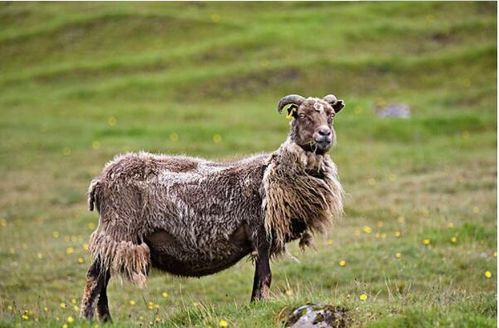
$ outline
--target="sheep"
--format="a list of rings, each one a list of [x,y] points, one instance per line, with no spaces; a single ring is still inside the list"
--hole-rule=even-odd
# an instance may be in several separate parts
[[[140,286],[144,286],[149,269],[154,267],[174,275],[190,277],[199,277],[216,273],[229,267],[248,255],[255,261],[255,271],[251,301],[268,298],[271,281],[270,259],[286,253],[286,243],[299,239],[299,245],[303,248],[310,245],[313,232],[325,232],[333,219],[339,217],[343,211],[343,190],[338,178],[336,166],[327,153],[337,140],[332,124],[334,116],[344,107],[344,102],[329,94],[322,99],[289,94],[278,102],[278,113],[286,107],[290,120],[290,132],[284,143],[274,153],[257,155],[234,162],[216,162],[194,157],[159,155],[144,152],[121,155],[107,164],[100,175],[91,182],[88,194],[89,209],[100,213],[99,225],[90,237],[89,249],[94,260],[88,271],[81,306],[81,317],[92,320],[96,308],[100,321],[111,321],[106,290],[111,275],[119,275]]]

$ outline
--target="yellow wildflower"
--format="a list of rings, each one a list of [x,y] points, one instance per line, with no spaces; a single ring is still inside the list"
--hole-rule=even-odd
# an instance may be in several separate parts
[[[215,144],[219,144],[222,140],[222,136],[219,134],[214,134],[212,138],[212,139]]]
[[[98,141],[93,141],[92,143],[92,147],[95,151],[96,150],[100,148],[100,142]]]
[[[29,320],[29,316],[26,314],[24,314],[20,317],[24,320]]]
[[[68,247],[66,250],[66,254],[69,255],[73,254],[74,252],[74,248],[72,247]]]
[[[136,303],[136,301],[134,300],[129,300],[129,304],[131,305],[135,305]]]
[[[457,238],[458,237],[454,236],[452,237],[451,238],[451,242],[453,243],[457,243]]]
[[[172,142],[176,142],[178,141],[178,137],[177,133],[174,132],[170,134],[169,137],[170,141]]]
[[[364,226],[363,229],[363,230],[366,234],[370,234],[372,232],[372,228],[368,226]]]
[[[361,294],[360,296],[359,294],[359,299],[362,301],[366,301],[368,297],[367,294]]]
[[[398,251],[395,255],[395,256],[397,259],[401,258],[401,253],[399,252]]]
[[[169,296],[167,292],[163,292],[162,295],[163,298],[167,298]]]
[[[222,319],[219,322],[219,326],[220,328],[224,328],[228,327],[228,322],[226,320]]]
[[[69,323],[73,323],[74,322],[74,318],[72,316],[68,316],[67,318],[67,322]]]
[[[79,257],[77,261],[78,261],[79,264],[83,264],[84,263],[84,259],[81,257]]]
[[[216,23],[220,22],[220,15],[213,13],[215,14],[211,14],[210,17],[213,22]]]
[[[399,231],[395,231],[394,235],[396,238],[400,238],[401,236],[401,232]]]
[[[67,308],[66,307],[66,304],[64,303],[60,303],[60,307],[63,309]]]
[[[346,261],[344,260],[340,260],[338,263],[340,267],[342,267],[346,266]]]
[[[422,241],[423,245],[427,246],[431,244],[431,240],[429,239],[425,239]]]
[[[484,274],[487,279],[490,279],[492,277],[492,273],[490,271],[486,271],[485,274]]]
[[[114,116],[110,116],[108,119],[108,125],[111,127],[116,125],[117,124],[117,120]]]

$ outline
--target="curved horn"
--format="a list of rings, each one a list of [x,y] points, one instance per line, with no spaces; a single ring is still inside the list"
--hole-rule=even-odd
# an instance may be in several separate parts
[[[323,96],[323,100],[332,105],[333,104],[337,101],[337,100],[336,96],[332,95],[333,94],[329,94],[324,97]]]
[[[280,100],[278,104],[278,112],[281,113],[283,109],[286,105],[293,104],[297,106],[300,106],[301,104],[305,99],[305,98],[299,95],[287,95]]]
[[[345,105],[343,100],[339,100],[333,95],[331,94],[324,96],[323,100],[327,102],[332,106],[336,113],[338,113]]]

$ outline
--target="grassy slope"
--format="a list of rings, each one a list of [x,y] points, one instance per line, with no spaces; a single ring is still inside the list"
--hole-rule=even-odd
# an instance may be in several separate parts
[[[286,259],[274,262],[273,298],[270,302],[248,305],[252,276],[251,264],[244,261],[223,273],[200,279],[179,279],[153,272],[147,289],[141,291],[113,279],[110,288],[110,307],[118,327],[158,320],[166,326],[217,326],[221,318],[238,327],[279,325],[280,316],[293,306],[307,301],[337,304],[349,309],[354,326],[496,326],[496,3],[146,3],[21,3],[1,4],[0,13],[0,167],[3,179],[0,188],[0,326],[23,324],[59,326],[77,314],[71,301],[78,303],[90,258],[83,248],[98,219],[86,210],[85,192],[89,181],[116,153],[143,149],[156,152],[190,154],[212,158],[226,158],[275,149],[286,137],[287,121],[275,113],[275,102],[286,93],[321,95],[332,92],[346,100],[348,106],[337,119],[338,147],[332,152],[348,194],[345,219],[337,223],[328,237],[316,239],[316,249],[301,255],[294,245],[290,248],[302,263]],[[377,102],[399,102],[409,103],[414,113],[410,120],[379,120],[371,110]],[[369,296],[365,303],[358,299],[363,292]],[[342,258],[348,263],[344,268],[337,264]],[[484,272],[490,271],[493,279],[485,279]],[[424,239],[432,240],[429,246],[422,245]],[[21,317],[28,310],[28,321]]]

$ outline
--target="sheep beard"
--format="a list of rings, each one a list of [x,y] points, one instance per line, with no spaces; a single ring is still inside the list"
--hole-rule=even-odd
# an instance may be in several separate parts
[[[264,195],[263,210],[265,214],[265,227],[268,238],[272,240],[272,255],[277,256],[286,252],[286,242],[300,237],[300,247],[310,246],[312,240],[310,233],[324,233],[330,225],[333,219],[339,217],[343,212],[343,191],[337,175],[336,167],[328,155],[318,155],[305,151],[294,143],[288,141],[282,145],[278,151],[274,153],[266,170],[263,181]],[[308,229],[297,237],[293,230],[292,219],[303,221]],[[310,171],[322,173],[320,178],[309,175]]]

